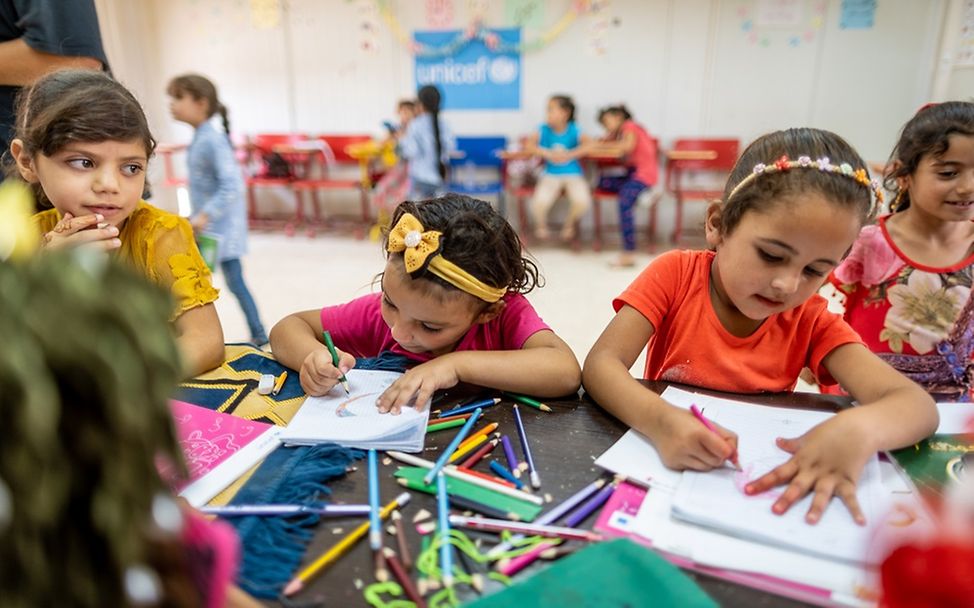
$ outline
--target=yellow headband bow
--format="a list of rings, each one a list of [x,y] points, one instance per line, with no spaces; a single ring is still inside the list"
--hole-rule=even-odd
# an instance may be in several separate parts
[[[387,251],[391,253],[403,253],[406,272],[411,274],[426,265],[429,271],[461,290],[489,303],[498,302],[506,293],[508,289],[491,287],[443,257],[439,252],[441,231],[426,231],[418,219],[410,213],[404,213],[388,235]]]

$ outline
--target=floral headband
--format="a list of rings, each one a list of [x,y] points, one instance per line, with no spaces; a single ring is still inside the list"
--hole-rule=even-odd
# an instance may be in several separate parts
[[[838,165],[832,164],[828,157],[822,157],[814,161],[808,156],[801,156],[796,160],[791,160],[784,155],[771,164],[758,163],[749,174],[735,186],[727,197],[727,201],[731,200],[736,193],[763,174],[784,172],[797,168],[810,168],[847,177],[871,189],[875,196],[870,206],[869,215],[872,216],[878,204],[882,204],[884,200],[884,195],[877,180],[871,180],[865,168],[853,169],[849,163],[842,163]]]
[[[405,269],[410,274],[425,267],[432,273],[461,290],[489,303],[497,302],[507,293],[507,289],[494,287],[486,284],[442,256],[440,243],[441,231],[426,231],[418,219],[410,213],[404,213],[388,236],[387,251],[391,253],[403,253]]]

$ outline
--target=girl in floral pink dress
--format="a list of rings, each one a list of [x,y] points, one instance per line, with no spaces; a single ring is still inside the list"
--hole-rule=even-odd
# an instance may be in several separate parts
[[[830,280],[846,297],[845,319],[858,331],[868,348],[930,392],[968,401],[974,384],[974,300],[971,296],[974,254],[974,102],[949,102],[925,106],[905,125],[892,154],[885,185],[895,194],[890,214],[880,218],[877,224],[864,227],[848,258],[833,272]]]

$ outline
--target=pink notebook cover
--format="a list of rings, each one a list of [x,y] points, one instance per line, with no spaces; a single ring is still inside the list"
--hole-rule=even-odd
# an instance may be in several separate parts
[[[248,420],[184,402],[171,399],[170,404],[175,424],[177,437],[183,452],[191,481],[176,490],[194,506],[201,506],[210,500],[262,459],[279,445],[278,436],[282,429],[270,424]]]
[[[829,590],[814,587],[769,576],[749,572],[735,571],[698,564],[687,558],[664,551],[656,550],[659,554],[679,567],[696,571],[711,576],[767,592],[818,605],[827,606],[836,605]],[[648,492],[645,488],[624,481],[609,499],[597,518],[594,529],[609,537],[625,537],[652,548],[652,541],[617,526],[625,526],[628,521],[636,517],[640,507]]]

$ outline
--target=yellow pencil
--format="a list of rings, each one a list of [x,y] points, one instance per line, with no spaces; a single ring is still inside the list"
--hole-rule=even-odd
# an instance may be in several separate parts
[[[487,441],[489,435],[478,435],[473,438],[473,441],[468,442],[465,446],[461,446],[450,455],[448,462],[454,462],[466,454],[475,449],[483,443]]]
[[[272,392],[273,395],[277,395],[281,389],[288,375],[288,371],[284,371],[276,380]]]
[[[291,580],[284,589],[283,594],[289,597],[301,591],[304,587],[304,583],[335,561],[351,548],[355,543],[366,535],[370,528],[370,522],[366,521],[350,533],[337,544],[323,554]],[[396,509],[408,503],[410,499],[410,494],[404,492],[383,507],[380,512],[380,519],[385,519]]]
[[[457,450],[465,449],[470,444],[477,443],[481,443],[483,442],[477,438],[480,436],[489,436],[489,434],[497,429],[498,423],[494,422],[486,425],[482,428],[474,432],[465,440],[460,443]]]

